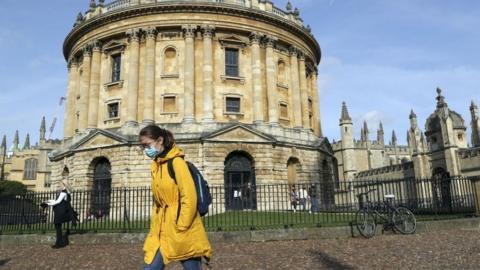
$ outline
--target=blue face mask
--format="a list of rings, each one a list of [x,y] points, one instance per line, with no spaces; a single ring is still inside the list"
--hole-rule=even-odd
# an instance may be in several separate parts
[[[157,156],[158,156],[159,152],[159,150],[157,150],[157,149],[153,147],[149,147],[144,150],[146,155],[150,158],[153,159]]]

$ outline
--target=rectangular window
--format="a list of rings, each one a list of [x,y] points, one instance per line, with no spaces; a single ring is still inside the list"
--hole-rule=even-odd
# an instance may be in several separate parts
[[[240,101],[241,99],[237,97],[226,97],[226,112],[231,112],[240,113]]]
[[[286,104],[280,104],[280,117],[283,118],[288,118],[288,105]]]
[[[238,60],[239,53],[239,49],[227,48],[225,50],[225,60],[226,76],[239,77],[239,58]]]
[[[111,103],[107,105],[108,111],[108,117],[111,118],[118,118],[119,116],[119,103]]]
[[[27,159],[24,164],[24,180],[34,180],[36,179],[37,171],[37,163],[38,163],[37,159]]]
[[[167,96],[169,97],[164,97],[163,108],[163,112],[166,113],[176,113],[176,97],[174,96]]]
[[[117,55],[112,55],[112,82],[116,82],[120,80],[121,59],[121,54],[115,54]]]
[[[313,103],[311,99],[309,97],[308,102],[308,109],[311,114],[313,111]]]

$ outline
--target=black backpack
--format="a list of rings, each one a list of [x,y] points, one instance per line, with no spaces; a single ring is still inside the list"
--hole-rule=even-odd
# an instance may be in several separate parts
[[[209,207],[212,202],[212,197],[210,193],[208,184],[206,180],[205,180],[203,176],[193,163],[186,161],[189,170],[192,176],[193,181],[195,186],[197,197],[197,209],[201,216],[207,215]],[[169,174],[171,178],[175,181],[175,184],[177,184],[175,173],[173,166],[173,158],[167,161],[167,165]],[[180,206],[177,215],[177,221],[180,210]]]

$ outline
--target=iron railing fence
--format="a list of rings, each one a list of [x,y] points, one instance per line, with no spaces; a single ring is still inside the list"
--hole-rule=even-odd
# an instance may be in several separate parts
[[[360,181],[343,181],[339,183],[300,183],[292,185],[287,184],[235,185],[231,186],[215,185],[209,186],[213,201],[208,213],[203,219],[206,229],[210,231],[231,230],[256,230],[272,228],[348,225],[355,217],[355,213],[365,198],[356,195],[374,189],[369,198],[375,204],[381,205],[385,194],[395,194],[393,204],[407,206],[421,218],[451,218],[474,214],[476,197],[472,182],[469,178],[448,178],[446,179],[411,179]],[[147,230],[150,223],[150,215],[153,203],[150,187],[132,187],[128,188],[114,188],[106,190],[74,190],[71,195],[71,204],[78,214],[79,221],[74,231],[81,232],[104,232],[115,231],[126,232]],[[44,232],[53,230],[53,210],[49,207],[44,209],[39,205],[48,199],[55,199],[58,192],[30,192],[22,196],[0,197],[0,233],[15,233]]]

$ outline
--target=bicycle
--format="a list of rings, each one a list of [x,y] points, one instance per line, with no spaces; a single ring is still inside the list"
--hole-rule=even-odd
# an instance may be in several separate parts
[[[378,204],[379,207],[369,200],[368,194],[376,190],[377,189],[372,189],[357,195],[360,203],[360,208],[356,214],[356,226],[361,235],[366,238],[372,238],[375,234],[376,224],[383,220],[384,228],[393,228],[395,232],[399,232],[402,234],[413,234],[416,230],[416,219],[411,210],[404,206],[393,207],[391,203],[395,197],[393,194],[384,194],[385,199],[382,203]],[[384,211],[380,212],[376,208],[386,207],[386,214]],[[366,199],[362,205],[364,195]]]

